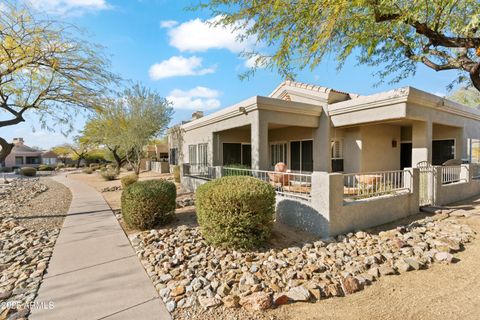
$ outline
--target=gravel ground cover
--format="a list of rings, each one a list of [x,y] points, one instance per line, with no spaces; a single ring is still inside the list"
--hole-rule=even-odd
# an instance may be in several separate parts
[[[47,178],[14,179],[10,183],[0,185],[0,319],[16,320],[28,318],[30,307],[34,307],[33,302],[36,295],[51,256],[53,248],[71,200],[71,193],[65,186]]]
[[[206,244],[197,226],[184,226],[147,231],[130,235],[130,240],[160,295],[176,319],[276,319],[276,314],[259,311],[297,302],[310,302],[353,294],[372,284],[383,277],[429,268],[435,263],[449,264],[457,261],[455,253],[463,250],[465,245],[473,239],[474,231],[468,226],[461,224],[455,219],[441,219],[437,217],[426,217],[401,226],[379,232],[360,231],[339,236],[328,241],[309,241],[297,246],[278,248],[267,247],[257,251],[247,252],[214,248]]]

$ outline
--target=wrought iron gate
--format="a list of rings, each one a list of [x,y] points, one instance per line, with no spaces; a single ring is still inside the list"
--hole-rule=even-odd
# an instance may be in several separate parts
[[[426,206],[434,204],[434,190],[435,186],[434,179],[434,167],[430,163],[426,161],[422,161],[417,164],[417,168],[419,169],[419,201],[420,206]]]

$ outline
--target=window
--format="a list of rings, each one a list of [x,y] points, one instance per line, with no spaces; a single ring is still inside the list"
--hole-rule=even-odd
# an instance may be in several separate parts
[[[223,143],[223,165],[244,165],[251,168],[251,144],[233,143]]]
[[[271,166],[274,167],[277,163],[282,162],[286,164],[287,164],[287,143],[274,143],[276,144],[271,144],[270,148],[270,152]]]
[[[332,172],[339,172],[344,171],[344,160],[343,149],[344,151],[343,144],[343,140],[341,139],[336,139],[331,141],[331,150],[332,168]]]
[[[188,150],[189,148],[189,163],[192,164],[197,164],[197,145],[189,145]]]
[[[15,164],[18,165],[23,165],[24,163],[24,158],[21,156],[16,156],[15,159]]]
[[[291,170],[300,171],[313,172],[313,140],[304,140],[302,141],[294,141],[290,142],[290,158],[291,164],[290,166]]]
[[[168,151],[170,151],[169,161],[171,165],[178,165],[178,149],[176,148],[172,148]]]
[[[208,163],[208,154],[207,152],[208,148],[208,144],[206,143],[201,143],[203,144],[198,144],[198,163],[203,165],[207,165]]]
[[[41,162],[39,157],[26,157],[26,164],[40,164],[40,162]]]

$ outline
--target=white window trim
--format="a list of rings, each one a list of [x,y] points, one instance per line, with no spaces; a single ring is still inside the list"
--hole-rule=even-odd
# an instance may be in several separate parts
[[[333,138],[335,139],[331,139],[331,150],[330,148],[331,155],[331,159],[334,160],[344,160],[345,155],[344,154],[345,149],[344,146],[344,139],[342,138]],[[334,147],[334,143],[339,142],[340,146],[340,155],[339,157],[335,157]]]

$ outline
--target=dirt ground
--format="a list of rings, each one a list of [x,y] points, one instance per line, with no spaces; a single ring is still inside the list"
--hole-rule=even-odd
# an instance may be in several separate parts
[[[419,320],[456,319],[480,319],[480,240],[478,236],[475,240],[466,246],[466,250],[455,255],[461,260],[451,265],[435,263],[430,269],[400,274],[402,275],[384,277],[362,291],[346,297],[329,299],[313,303],[296,303],[271,311],[280,319],[298,320],[335,319],[349,320],[358,319],[396,319],[400,320],[411,319]],[[459,218],[461,222],[470,225],[479,235],[480,231],[480,198],[474,201],[467,201],[457,204],[457,207],[465,208],[474,215],[468,218]]]
[[[72,173],[67,176],[72,179],[77,180],[84,182],[93,187],[98,191],[101,192],[101,190],[107,187],[121,186],[120,178],[133,172],[122,171],[118,179],[111,181],[105,181],[101,176],[99,172],[94,172],[93,174],[77,173]],[[114,191],[112,192],[103,192],[102,195],[113,210],[120,210],[120,201],[121,191]],[[139,180],[162,179],[167,179],[173,176],[170,174],[162,174],[149,171],[141,172],[139,176]]]
[[[400,274],[402,275],[384,277],[362,291],[346,297],[328,299],[312,303],[297,303],[283,306],[279,308],[267,311],[265,315],[276,319],[295,320],[313,320],[340,319],[344,320],[363,319],[401,320],[410,319],[420,320],[455,319],[480,319],[480,240],[478,236],[474,241],[466,246],[466,250],[456,254],[460,261],[449,265],[435,263],[430,269]],[[480,231],[480,197],[450,207],[462,208],[473,215],[466,218],[459,218],[461,222],[470,225],[479,235]],[[308,241],[308,235],[277,225],[271,242],[282,246],[294,243],[301,240]],[[108,186],[121,185],[119,180],[106,182],[98,175],[77,174],[71,178],[84,181],[99,190]],[[177,217],[170,227],[184,224],[192,226],[196,224],[195,212],[194,207],[177,209]],[[120,191],[103,193],[106,200],[115,210],[119,208]],[[141,174],[140,179],[165,178],[165,175],[147,172]]]

